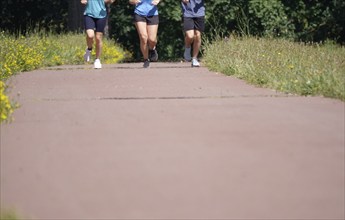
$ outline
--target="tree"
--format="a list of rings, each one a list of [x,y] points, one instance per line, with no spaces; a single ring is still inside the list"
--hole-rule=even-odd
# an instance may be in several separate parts
[[[323,41],[328,39],[335,40],[339,43],[345,44],[345,0],[297,0],[293,1],[287,0],[206,0],[206,29],[203,39],[212,40],[216,35],[225,36],[233,32],[242,35],[285,37],[298,41]],[[48,30],[52,32],[77,31],[83,30],[83,13],[84,7],[79,0],[1,0],[0,5],[0,24],[1,30],[17,33],[25,33],[32,28]],[[164,0],[159,4],[160,22],[158,33],[158,50],[161,60],[175,60],[182,57],[183,49],[183,35],[181,23],[181,15],[180,0]],[[110,6],[109,23],[109,36],[122,45],[125,49],[132,51],[135,59],[141,58],[137,33],[132,20],[134,6],[128,4],[128,0],[118,0]]]
[[[39,30],[42,29],[51,31],[56,32],[60,32],[66,30],[67,16],[67,2],[70,0],[53,0],[49,1],[43,0],[2,0],[0,4],[0,17],[1,15],[0,24],[1,30],[5,30],[14,33],[19,33],[24,34],[28,32],[33,29]]]
[[[69,0],[68,3],[68,30],[71,31],[79,31],[83,29],[83,14],[85,7],[85,6],[81,4],[80,0]]]

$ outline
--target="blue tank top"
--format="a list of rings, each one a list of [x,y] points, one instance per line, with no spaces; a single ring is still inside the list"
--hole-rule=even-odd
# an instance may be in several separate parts
[[[143,16],[151,16],[158,15],[158,10],[157,6],[156,6],[152,4],[152,0],[140,0],[142,1],[138,4],[136,6],[134,13]]]
[[[101,18],[105,18],[107,15],[106,7],[104,1],[105,0],[88,0],[87,3],[84,13],[84,15],[90,16],[91,17],[100,19]]]
[[[190,0],[188,1],[190,2],[186,3],[181,2],[182,10],[184,18],[185,17],[201,17],[205,16],[205,11],[204,0]]]

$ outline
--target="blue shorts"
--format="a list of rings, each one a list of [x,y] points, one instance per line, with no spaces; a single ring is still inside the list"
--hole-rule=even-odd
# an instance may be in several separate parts
[[[95,32],[99,32],[104,33],[104,30],[106,25],[107,17],[103,18],[95,18],[85,15],[84,14],[85,30],[87,30],[91,29],[97,31]]]

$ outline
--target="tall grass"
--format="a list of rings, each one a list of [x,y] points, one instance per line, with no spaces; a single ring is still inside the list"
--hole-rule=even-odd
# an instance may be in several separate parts
[[[25,36],[20,36],[16,37],[0,31],[0,41],[2,42],[0,46],[0,57],[1,61],[0,66],[0,80],[4,80],[16,73],[36,69],[40,67],[61,65],[66,64],[84,64],[83,57],[85,47],[86,47],[84,34],[68,34],[58,35],[50,33],[41,32],[37,33],[36,32],[30,33]],[[117,63],[125,59],[129,54],[110,40],[104,39],[103,43],[102,62],[106,64],[109,63]]]
[[[345,100],[345,48],[331,43],[319,44],[313,44],[295,43],[287,40],[277,39],[246,37],[240,38],[234,37],[226,40],[222,39],[215,40],[213,43],[208,42],[205,47],[204,56],[204,61],[208,67],[212,70],[235,76],[248,82],[260,86],[270,88],[287,93],[303,95],[322,96]]]
[[[23,36],[14,36],[1,31],[0,34],[0,90],[0,122],[7,121],[15,108],[15,104],[11,102],[6,93],[6,81],[15,74],[36,69],[41,67],[62,65],[65,64],[84,64],[83,56],[86,46],[84,34],[68,34],[58,35],[50,33],[33,31]],[[102,62],[106,64],[113,63],[117,63],[129,57],[129,53],[125,51],[120,47],[110,40],[104,39],[103,43]],[[96,53],[94,49],[92,53]]]
[[[16,211],[10,210],[0,210],[0,220],[19,220],[19,219],[16,213],[14,212]]]

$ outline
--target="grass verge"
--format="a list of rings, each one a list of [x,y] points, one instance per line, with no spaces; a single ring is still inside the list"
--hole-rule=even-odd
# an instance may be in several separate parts
[[[2,31],[0,34],[0,61],[1,59],[0,68],[0,123],[6,121],[10,121],[10,117],[17,105],[7,96],[7,90],[6,81],[12,76],[20,72],[30,71],[41,67],[62,65],[67,64],[83,64],[84,62],[83,57],[86,46],[84,34],[67,34],[59,35],[48,33],[30,33],[25,36],[13,36]],[[106,64],[117,63],[129,57],[129,54],[110,40],[104,39],[103,44],[102,59],[102,63]]]
[[[17,215],[14,211],[7,210],[3,211],[5,210],[0,210],[0,220],[19,220],[18,216]]]
[[[282,92],[303,95],[321,96],[339,99],[345,102],[345,48],[331,43],[319,44],[312,44],[296,43],[281,39],[275,39],[246,37],[244,38],[218,39],[211,43],[206,43],[204,54],[204,61],[209,69],[223,73],[227,75],[232,75],[245,80],[252,84],[277,90]]]

